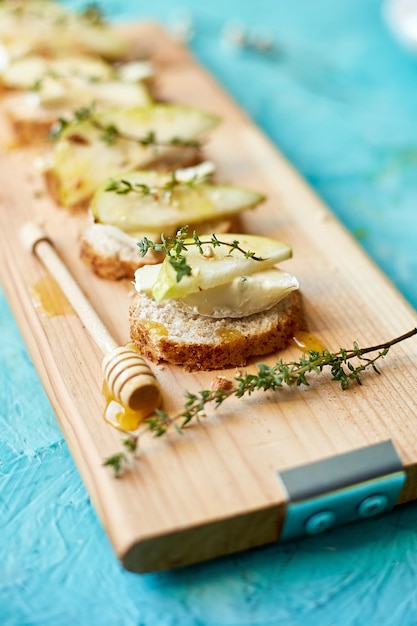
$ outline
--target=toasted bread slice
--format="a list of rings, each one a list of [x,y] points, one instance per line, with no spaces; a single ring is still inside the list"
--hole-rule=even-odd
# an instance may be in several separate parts
[[[154,362],[166,362],[183,366],[184,370],[210,370],[244,366],[252,357],[270,354],[286,347],[296,332],[304,326],[300,291],[293,291],[277,304],[268,310],[238,319],[226,318],[211,318],[193,314],[177,300],[166,300],[158,303],[141,292],[136,295],[130,309],[130,320],[131,338],[143,355]]]
[[[145,257],[141,256],[137,243],[138,239],[127,234],[118,228],[111,225],[93,223],[83,231],[81,238],[80,257],[100,278],[111,280],[120,280],[126,278],[133,279],[135,271],[142,265],[160,263],[163,257],[152,251],[148,252]]]
[[[33,108],[31,103],[33,94],[13,94],[7,96],[3,101],[3,108],[9,123],[13,144],[17,147],[42,144],[47,141],[52,125],[58,117],[52,116],[49,111],[38,109],[35,115],[31,112]]]

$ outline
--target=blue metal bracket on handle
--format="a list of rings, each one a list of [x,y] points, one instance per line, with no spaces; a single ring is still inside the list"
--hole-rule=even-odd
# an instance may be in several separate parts
[[[317,534],[335,526],[370,517],[393,509],[406,478],[401,460],[391,441],[387,441],[319,461],[282,471],[278,475],[288,496],[287,510],[280,540],[286,540],[305,535]]]

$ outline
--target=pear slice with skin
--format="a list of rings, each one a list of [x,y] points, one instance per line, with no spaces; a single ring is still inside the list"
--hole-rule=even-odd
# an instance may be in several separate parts
[[[35,89],[37,94],[41,91],[44,83],[49,79],[59,82],[74,78],[82,80],[91,88],[95,85],[108,81],[117,81],[122,84],[134,84],[143,83],[153,77],[154,71],[150,62],[144,61],[133,61],[120,64],[116,66],[102,59],[80,54],[73,53],[50,58],[37,54],[31,54],[15,59],[9,60],[2,69],[0,66],[0,82],[5,88],[24,91]],[[123,102],[123,96],[116,93],[113,97],[114,101]],[[117,85],[113,83],[113,87],[117,92]],[[124,107],[130,106],[128,100]],[[90,97],[90,102],[94,100],[94,97]]]
[[[119,67],[117,72],[111,65],[103,60],[86,56],[74,55],[50,59],[37,55],[31,55],[12,61],[0,75],[0,83],[9,90],[30,91],[30,97],[25,100],[36,103],[36,107],[42,106],[48,109],[58,108],[56,117],[69,117],[74,110],[93,105],[96,111],[119,107],[134,107],[151,106],[153,100],[145,83],[140,80],[129,80],[126,67],[126,79],[123,78],[123,73]]]
[[[72,10],[66,7],[62,3],[49,0],[31,0],[27,2],[16,2],[12,0],[3,0],[0,4],[0,40],[10,52],[10,56],[15,58],[33,52],[39,52],[48,56],[56,56],[76,50],[81,53],[86,53],[99,56],[114,61],[124,58],[129,53],[129,41],[109,22],[103,21],[95,12],[94,8],[87,8],[84,12]]]
[[[163,104],[157,104],[149,106],[126,109],[116,109],[89,115],[87,119],[70,123],[60,134],[53,147],[52,162],[46,176],[53,180],[54,194],[58,203],[69,207],[86,203],[101,184],[111,177],[126,171],[143,168],[163,157],[184,150],[178,143],[198,139],[217,125],[220,119],[216,116],[196,108],[183,105]],[[156,145],[145,140],[151,136],[155,139]]]
[[[34,89],[37,85],[47,78],[54,77],[67,78],[71,76],[76,76],[90,82],[94,82],[114,78],[116,74],[112,66],[104,60],[81,55],[73,55],[55,58],[47,58],[40,55],[33,54],[13,60],[9,64],[0,75],[0,80],[3,85],[9,88],[23,90],[27,90]]]
[[[184,241],[186,248],[182,251],[186,263],[191,269],[191,274],[183,276],[179,279],[177,273],[168,256],[164,259],[152,290],[152,296],[157,302],[167,299],[180,299],[205,289],[209,289],[233,281],[236,277],[254,274],[256,272],[270,268],[282,261],[288,259],[292,256],[292,247],[286,243],[265,237],[253,235],[229,233],[215,236],[220,245],[213,246],[211,242],[213,237],[205,236],[199,237],[202,244],[202,253],[191,238]],[[234,242],[238,242],[239,246],[244,252],[229,247]],[[257,258],[247,257],[245,253],[254,253]]]
[[[121,106],[128,107],[135,107],[150,106],[153,102],[147,87],[142,83],[125,82],[117,79],[96,81],[92,82],[77,76],[70,76],[63,78],[46,78],[41,84],[37,92],[39,103],[45,110],[64,109],[64,116],[68,117],[68,113],[83,106],[87,107],[94,103],[95,111],[100,111]]]
[[[144,232],[159,234],[173,233],[185,224],[194,226],[204,222],[228,219],[246,209],[253,208],[264,200],[264,196],[256,191],[236,186],[209,183],[202,181],[187,183],[182,182],[176,178],[176,174],[161,173],[153,171],[137,171],[114,177],[99,188],[93,198],[91,208],[95,221],[100,223],[114,225],[127,233]]]

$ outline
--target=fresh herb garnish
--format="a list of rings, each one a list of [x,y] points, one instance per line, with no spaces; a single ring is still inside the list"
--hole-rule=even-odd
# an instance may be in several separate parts
[[[57,140],[62,134],[64,130],[68,128],[70,125],[84,121],[90,119],[92,115],[94,110],[94,105],[77,108],[74,112],[72,118],[64,118],[60,117],[53,125],[51,129],[49,134],[49,138],[53,140]]]
[[[132,182],[126,179],[110,179],[105,188],[105,192],[113,192],[119,195],[126,195],[130,193],[136,193],[145,196],[150,196],[157,200],[162,197],[169,200],[175,188],[194,188],[198,183],[202,183],[206,180],[207,176],[203,177],[196,175],[188,180],[184,180],[177,178],[177,173],[173,171],[168,181],[159,185],[151,186],[144,183]]]
[[[145,184],[141,183],[133,183],[125,179],[118,179],[120,180],[110,179],[106,185],[105,190],[107,192],[113,192],[119,195],[126,195],[133,192],[138,193],[144,196],[152,196],[156,193],[155,189]]]
[[[129,463],[131,459],[132,455],[134,456],[137,450],[138,442],[137,437],[133,435],[130,435],[122,441],[122,445],[124,446],[125,450],[114,454],[109,457],[104,461],[103,465],[111,467],[116,478],[122,476],[125,471],[126,467]]]
[[[209,390],[201,390],[195,393],[186,392],[183,409],[173,417],[161,410],[156,410],[154,415],[142,421],[140,433],[131,435],[123,442],[127,452],[118,453],[106,460],[104,464],[112,466],[117,477],[122,475],[130,462],[138,455],[139,434],[149,431],[158,438],[174,427],[180,434],[190,422],[198,420],[205,410],[208,404],[213,404],[216,409],[229,397],[241,398],[250,395],[256,391],[275,391],[286,386],[309,386],[308,374],[320,375],[325,370],[331,372],[331,380],[339,383],[342,390],[346,390],[352,383],[362,384],[361,376],[364,371],[370,369],[375,373],[380,374],[376,363],[387,355],[391,347],[417,334],[417,327],[408,332],[389,341],[370,347],[360,348],[355,341],[352,349],[342,349],[333,353],[326,349],[322,351],[311,350],[303,354],[298,361],[283,362],[280,358],[273,366],[258,363],[256,375],[246,372],[240,373],[232,379],[222,379],[222,383]],[[365,356],[376,352],[373,357]]]
[[[108,145],[112,145],[120,140],[124,140],[144,146],[183,148],[199,149],[201,146],[201,142],[195,139],[184,139],[176,137],[167,140],[163,140],[157,137],[155,131],[150,130],[141,137],[135,136],[120,130],[115,124],[102,125],[95,115],[94,106],[89,106],[74,111],[72,119],[61,119],[54,126],[53,132],[49,135],[55,140],[58,139],[69,125],[77,123],[81,121],[89,120],[93,127],[102,132],[99,139]]]
[[[214,233],[208,238],[201,239],[194,230],[192,238],[188,238],[188,226],[183,226],[177,233],[175,237],[167,237],[162,233],[160,243],[156,243],[145,237],[137,243],[142,257],[144,257],[150,249],[156,252],[164,252],[168,259],[168,261],[177,273],[177,282],[180,282],[181,278],[191,274],[192,269],[186,262],[186,258],[184,254],[188,248],[194,246],[198,248],[200,254],[204,255],[208,245],[214,248],[222,246],[229,248],[228,257],[236,250],[246,257],[260,262],[263,258],[257,255],[252,251],[243,249],[237,239],[230,242],[219,240]]]
[[[112,124],[110,124],[104,127],[99,126],[94,120],[92,120],[94,125],[102,130],[102,133],[100,137],[101,140],[108,145],[112,145],[116,143],[119,139],[121,134],[117,127]]]

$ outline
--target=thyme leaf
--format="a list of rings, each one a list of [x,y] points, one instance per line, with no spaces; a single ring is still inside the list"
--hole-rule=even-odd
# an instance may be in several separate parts
[[[128,456],[123,452],[119,452],[112,455],[106,459],[103,463],[104,466],[108,466],[112,468],[115,477],[117,478],[123,475],[126,467],[129,462]]]

